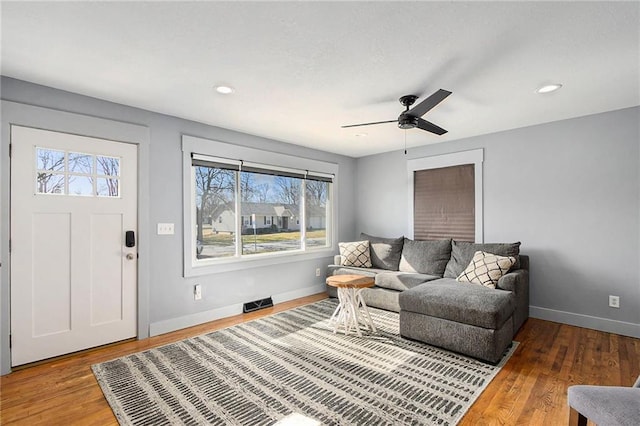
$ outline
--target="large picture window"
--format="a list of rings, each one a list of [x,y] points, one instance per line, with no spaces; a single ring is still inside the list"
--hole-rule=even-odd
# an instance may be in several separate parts
[[[266,256],[275,253],[311,251],[320,248],[328,248],[331,244],[331,211],[330,207],[333,179],[332,174],[272,166],[193,154],[191,164],[192,172],[193,214],[196,239],[192,242],[196,265],[215,263],[223,259],[235,258],[239,260]]]

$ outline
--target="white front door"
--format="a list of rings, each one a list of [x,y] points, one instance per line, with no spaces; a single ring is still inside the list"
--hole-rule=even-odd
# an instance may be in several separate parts
[[[136,336],[137,250],[135,246],[127,247],[125,232],[132,231],[137,238],[137,145],[17,126],[11,126],[12,155],[11,160],[11,351],[12,367],[113,342]]]

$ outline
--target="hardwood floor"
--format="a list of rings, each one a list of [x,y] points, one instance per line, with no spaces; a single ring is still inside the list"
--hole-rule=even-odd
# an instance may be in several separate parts
[[[640,339],[627,337],[530,318],[514,339],[521,343],[512,357],[464,417],[460,425],[563,425],[568,423],[569,411],[566,400],[567,387],[574,384],[597,384],[631,386],[640,372]],[[239,315],[171,333],[139,341],[130,341],[77,354],[28,367],[0,378],[0,424],[93,425],[118,425],[90,369],[93,364],[230,326],[326,298],[323,293],[284,303],[257,312]]]

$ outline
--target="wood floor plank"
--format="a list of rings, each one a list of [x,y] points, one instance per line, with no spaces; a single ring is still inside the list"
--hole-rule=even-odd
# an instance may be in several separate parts
[[[494,425],[567,424],[569,416],[566,394],[568,386],[575,384],[593,384],[630,386],[640,374],[640,339],[622,336],[530,318],[515,337],[520,344],[510,359],[461,421],[460,425]],[[130,341],[83,352],[29,367],[0,378],[0,425],[118,425],[116,420],[90,368],[94,364],[238,324],[326,298],[326,294],[318,294],[247,314],[240,315],[138,341]]]

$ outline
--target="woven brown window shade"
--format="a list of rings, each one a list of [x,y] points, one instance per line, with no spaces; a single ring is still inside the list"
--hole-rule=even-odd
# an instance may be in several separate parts
[[[417,240],[451,239],[474,242],[475,238],[475,199],[474,164],[462,165],[442,168],[414,171],[414,237]]]

